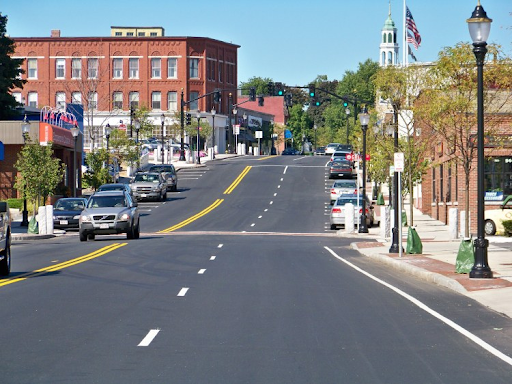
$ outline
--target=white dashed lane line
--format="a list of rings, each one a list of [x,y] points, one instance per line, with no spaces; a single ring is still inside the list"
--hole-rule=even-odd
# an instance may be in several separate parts
[[[198,272],[198,274],[204,274],[206,271],[206,269],[200,269]]]
[[[210,261],[212,261],[216,259],[216,256],[211,256],[210,259]]]
[[[188,288],[182,288],[178,294],[177,296],[180,297],[184,297],[188,291],[190,289]]]
[[[160,331],[159,329],[154,329],[150,330],[143,340],[138,344],[138,346],[143,347],[149,346],[153,340]]]

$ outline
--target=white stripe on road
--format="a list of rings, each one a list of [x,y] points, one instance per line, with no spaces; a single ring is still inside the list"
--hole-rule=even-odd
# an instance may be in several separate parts
[[[264,212],[267,212],[268,210],[269,209],[265,209]]]
[[[270,201],[270,205],[274,204],[273,203],[273,201]]]
[[[210,261],[212,261],[216,259],[216,256],[211,256],[210,259]]]
[[[198,272],[198,274],[204,274],[206,270],[207,269],[200,269]]]
[[[390,289],[411,302],[421,309],[433,316],[469,339],[481,347],[508,364],[512,366],[512,358],[506,355],[483,340],[451,320],[432,309],[422,302],[396,287],[380,279],[351,263],[338,255],[328,247],[323,247],[328,251],[336,258],[343,262],[354,269],[380,284]]]
[[[261,219],[262,218],[261,214],[258,218],[259,219]]]
[[[277,188],[280,189],[281,187],[279,184]]]
[[[138,345],[139,346],[145,347],[150,345],[150,344],[156,336],[160,331],[159,329],[151,329],[145,337]]]
[[[218,247],[218,248],[222,248],[223,246],[223,244],[219,244]]]
[[[283,175],[284,174],[286,174],[286,172],[288,168],[288,167],[287,165],[284,169]]]
[[[254,227],[255,225],[255,223],[253,223],[252,222],[251,227]]]
[[[283,181],[284,179],[285,178],[281,178],[280,181]]]
[[[274,197],[277,196],[277,193],[274,193]]]
[[[190,289],[188,288],[182,288],[178,294],[178,295],[176,296],[181,297],[185,296],[187,292]]]

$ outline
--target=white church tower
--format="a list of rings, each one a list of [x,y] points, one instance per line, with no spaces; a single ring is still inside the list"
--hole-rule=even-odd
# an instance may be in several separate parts
[[[391,18],[391,4],[389,4],[389,12],[388,17],[385,23],[381,33],[382,34],[380,48],[380,66],[383,67],[390,65],[398,65],[398,60],[399,46],[397,42],[397,29],[394,22]]]

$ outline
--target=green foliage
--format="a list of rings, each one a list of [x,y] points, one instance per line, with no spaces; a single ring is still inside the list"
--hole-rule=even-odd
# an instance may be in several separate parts
[[[101,185],[110,182],[111,177],[108,172],[108,169],[103,166],[106,164],[109,157],[106,149],[102,148],[94,152],[87,153],[86,158],[86,162],[89,168],[87,172],[84,173],[83,178],[83,183],[86,188],[89,187],[95,190]]]
[[[301,105],[297,104],[289,108],[289,116],[287,124],[287,129],[289,129],[292,133],[295,143],[301,143],[303,139],[310,139],[314,134],[312,127],[312,122],[309,116],[303,109]]]
[[[337,88],[337,93],[340,95],[351,95],[356,97],[361,100],[365,100],[371,102],[375,101],[375,95],[376,89],[374,84],[371,80],[375,74],[380,68],[378,63],[368,58],[364,63],[359,63],[358,68],[356,72],[350,71],[346,71]]]
[[[14,110],[17,105],[15,98],[9,92],[15,88],[22,88],[26,80],[22,80],[18,77],[25,71],[20,68],[23,62],[23,59],[12,59],[11,57],[15,51],[15,42],[6,35],[7,16],[3,16],[0,12],[0,120],[4,120],[14,115]]]
[[[11,199],[7,199],[8,204],[10,208],[17,209],[23,209],[23,199],[13,198],[9,198]]]
[[[512,220],[502,220],[502,222],[504,229],[505,235],[509,237],[512,236]]]
[[[265,95],[268,93],[267,86],[268,83],[274,81],[270,78],[252,77],[246,82],[241,82],[240,84],[240,88],[242,88],[242,95],[248,96],[249,94],[249,88],[254,87],[256,91],[256,95]]]
[[[19,190],[23,196],[34,201],[42,197],[45,202],[48,196],[53,194],[58,184],[62,182],[65,171],[65,165],[61,163],[60,159],[53,157],[54,153],[51,142],[46,146],[37,144],[33,144],[28,140],[26,144],[18,155],[18,159],[15,166],[20,174],[16,177],[15,188]]]

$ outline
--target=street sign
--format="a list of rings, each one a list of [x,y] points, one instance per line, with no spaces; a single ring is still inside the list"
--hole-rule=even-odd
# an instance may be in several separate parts
[[[263,138],[263,131],[255,131],[255,137],[259,139]]]
[[[233,124],[233,134],[235,135],[239,135],[240,133],[240,126],[239,124],[235,124],[234,126]]]
[[[394,153],[394,164],[395,172],[403,172],[404,170],[404,153]]]

